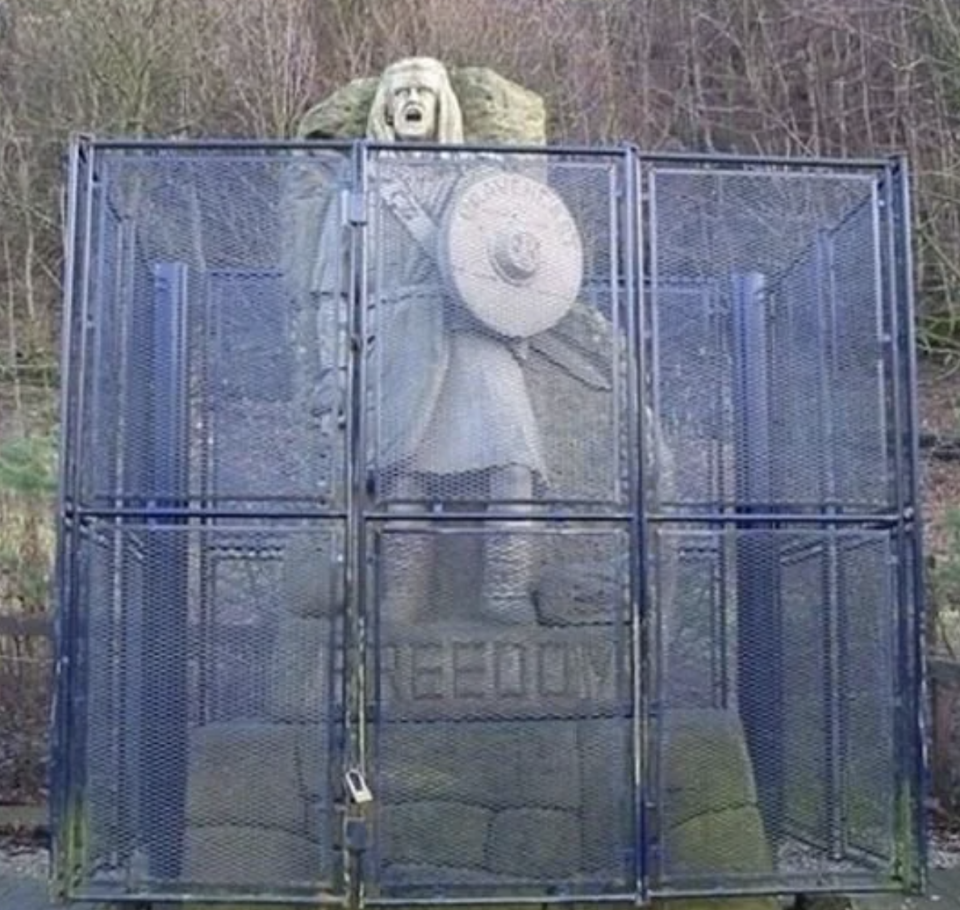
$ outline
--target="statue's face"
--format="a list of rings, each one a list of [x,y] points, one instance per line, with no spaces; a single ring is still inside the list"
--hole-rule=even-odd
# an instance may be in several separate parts
[[[436,138],[438,111],[438,94],[427,79],[421,77],[415,72],[400,75],[392,82],[388,101],[389,107],[389,117],[397,139],[409,141],[428,141]]]

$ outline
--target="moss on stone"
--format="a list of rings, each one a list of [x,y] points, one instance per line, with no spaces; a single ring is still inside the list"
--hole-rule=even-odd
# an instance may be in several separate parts
[[[665,808],[668,827],[677,827],[703,814],[757,805],[757,796],[743,731],[738,716],[733,712],[710,710],[675,711],[665,724],[663,770],[667,799]]]

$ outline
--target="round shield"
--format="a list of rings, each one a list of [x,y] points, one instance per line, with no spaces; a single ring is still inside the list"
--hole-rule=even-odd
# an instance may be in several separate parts
[[[555,325],[570,309],[579,291],[583,269],[583,251],[580,236],[571,213],[559,195],[547,185],[521,174],[497,173],[467,182],[455,195],[448,208],[440,235],[440,264],[449,288],[482,323],[501,335],[520,338],[535,335]]]

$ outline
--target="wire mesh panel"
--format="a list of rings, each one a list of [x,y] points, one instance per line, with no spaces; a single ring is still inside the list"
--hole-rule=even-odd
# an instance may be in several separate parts
[[[482,502],[512,500],[623,506],[628,502],[626,435],[628,308],[619,256],[623,218],[617,196],[624,184],[622,156],[507,156],[385,152],[374,152],[367,173],[369,301],[368,336],[373,338],[368,377],[370,461],[379,501]],[[510,480],[497,470],[508,464],[513,470]]]
[[[343,704],[335,663],[342,644],[341,618],[331,610],[343,533],[332,522],[322,527],[223,525],[201,528],[158,522],[100,520],[87,522],[81,530],[79,598],[85,606],[89,633],[84,653],[86,736],[73,756],[84,770],[83,789],[73,810],[84,815],[84,842],[74,872],[82,895],[210,893],[278,888],[311,892],[334,881],[336,854],[333,847],[335,782],[339,776],[334,721]]]
[[[386,523],[376,539],[374,570],[379,590],[375,655],[374,791],[377,795],[371,885],[381,897],[629,893],[637,872],[633,850],[635,816],[632,793],[633,680],[631,651],[629,537],[625,530],[600,531],[585,525],[503,531],[487,522],[470,529],[414,522],[403,528]],[[540,588],[546,611],[540,622],[508,620],[491,614],[482,593],[490,575],[506,577],[535,560],[558,566],[590,565],[593,573],[559,589]],[[410,573],[423,573],[423,604],[430,604],[435,615],[398,615],[390,583],[398,562]]]
[[[883,292],[876,175],[859,173],[823,174],[776,170],[707,170],[672,168],[650,172],[652,309],[657,331],[654,355],[659,362],[655,394],[662,419],[684,439],[698,437],[697,456],[711,463],[683,465],[699,474],[680,486],[686,513],[699,502],[711,506],[732,504],[746,492],[734,469],[737,435],[746,436],[759,458],[761,446],[776,446],[777,460],[763,486],[754,475],[748,497],[782,512],[821,507],[826,500],[842,501],[847,509],[891,507],[892,446],[885,434],[885,387],[893,381],[886,358],[889,324]],[[822,459],[829,458],[836,474],[827,490]],[[770,428],[756,429],[748,423],[764,416]]]
[[[650,249],[648,304],[652,415],[678,459],[671,486],[655,479],[652,552],[657,634],[655,705],[657,755],[651,766],[658,803],[653,890],[662,893],[867,888],[914,881],[920,791],[912,758],[919,744],[916,676],[902,642],[917,640],[911,571],[916,493],[897,478],[911,458],[905,450],[909,351],[893,329],[905,312],[890,286],[898,261],[884,242],[896,229],[894,174],[888,168],[800,169],[749,162],[706,168],[688,160],[653,162],[647,170]],[[913,725],[905,731],[899,693],[912,691]]]
[[[631,894],[637,886],[634,709],[637,569],[630,516],[632,462],[640,447],[631,432],[632,292],[623,255],[625,167],[623,155],[488,155],[397,152],[374,151],[366,173],[366,338],[372,339],[364,382],[371,492],[368,605],[376,630],[371,675],[375,689],[372,731],[375,804],[370,892],[375,899],[568,894]],[[561,505],[573,514],[598,513],[573,524],[554,521]]]
[[[323,218],[339,218],[342,155],[334,150],[279,157],[257,149],[212,156],[194,149],[82,148],[75,177],[77,253],[72,262],[75,291],[65,344],[70,355],[65,427],[64,633],[71,667],[60,696],[70,715],[61,722],[59,871],[68,896],[106,898],[281,893],[311,901],[340,881],[338,800],[342,772],[345,527],[346,300],[337,295],[339,310],[320,306],[320,274],[341,272],[348,246],[336,232],[317,245]]]
[[[767,609],[782,625],[776,690],[765,693],[777,722],[765,738],[744,728],[752,719],[733,679],[725,704],[687,655],[697,648],[701,666],[721,660],[731,669],[769,646],[753,640],[755,629],[743,627],[739,601],[752,593],[741,589],[739,571],[728,574],[726,597],[728,615],[716,618],[704,591],[715,585],[695,563],[680,562],[680,582],[674,609],[686,617],[681,644],[669,640],[659,696],[665,708],[658,745],[660,801],[660,882],[670,889],[733,887],[774,887],[778,882],[801,891],[810,886],[854,887],[894,876],[896,861],[894,805],[897,782],[894,714],[896,667],[889,617],[894,608],[890,533],[885,531],[780,530],[662,530],[682,548],[714,551],[744,573],[764,575]],[[728,833],[723,838],[712,832],[709,852],[691,855],[690,842],[707,836],[704,820],[711,817]],[[691,630],[691,616],[699,616],[699,634]],[[728,625],[721,636],[716,626],[718,618]]]
[[[324,220],[339,226],[339,193],[345,182],[343,157],[332,151],[304,157],[266,155],[261,152],[207,155],[173,149],[157,152],[104,149],[97,157],[97,206],[91,220],[91,253],[84,292],[91,327],[82,420],[88,447],[95,446],[98,458],[89,457],[79,490],[86,505],[141,507],[152,500],[197,501],[240,509],[240,503],[267,502],[291,510],[343,507],[346,301],[338,293],[347,250],[338,230],[320,235]]]
[[[900,165],[640,156],[632,150],[296,144],[83,143],[73,148],[68,212],[59,591],[61,611],[55,799],[57,865],[65,897],[118,901],[415,902],[641,900],[660,895],[910,888],[921,874],[920,597],[906,181]]]

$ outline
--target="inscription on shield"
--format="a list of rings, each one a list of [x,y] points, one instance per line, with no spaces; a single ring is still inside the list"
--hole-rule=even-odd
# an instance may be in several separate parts
[[[496,174],[467,182],[456,194],[447,212],[440,238],[440,261],[446,282],[458,299],[487,327],[507,337],[530,337],[551,328],[569,311],[579,291],[583,272],[583,248],[576,224],[564,201],[551,187],[520,174]]]

